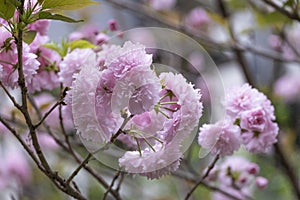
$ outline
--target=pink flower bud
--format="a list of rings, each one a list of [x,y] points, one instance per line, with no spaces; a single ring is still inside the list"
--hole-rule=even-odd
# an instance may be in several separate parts
[[[247,168],[247,172],[250,174],[254,175],[258,174],[258,173],[260,169],[258,165],[254,163],[251,163]]]
[[[268,184],[268,180],[264,177],[259,176],[259,177],[256,178],[256,183],[257,187],[259,187],[261,189],[265,189],[266,188]]]
[[[114,31],[118,30],[118,24],[116,20],[112,19],[108,21],[109,29],[110,31]]]

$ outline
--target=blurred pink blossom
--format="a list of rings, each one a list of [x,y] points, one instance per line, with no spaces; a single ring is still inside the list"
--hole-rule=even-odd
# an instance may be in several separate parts
[[[275,83],[274,89],[274,93],[282,98],[287,102],[291,102],[296,101],[299,99],[300,89],[300,84],[299,73],[287,73],[278,79]]]
[[[196,7],[188,13],[188,14],[185,18],[185,24],[188,28],[195,29],[203,29],[205,30],[207,26],[211,21],[211,20],[207,13],[204,9],[200,7]]]

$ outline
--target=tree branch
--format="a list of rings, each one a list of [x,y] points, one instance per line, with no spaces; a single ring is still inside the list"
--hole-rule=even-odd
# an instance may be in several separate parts
[[[192,189],[188,192],[185,198],[185,200],[188,200],[192,194],[201,183],[202,185],[202,183],[204,180],[209,174],[214,167],[216,163],[219,159],[219,157],[221,156],[217,155],[212,162],[208,167],[205,173],[197,183],[196,181],[196,183]]]

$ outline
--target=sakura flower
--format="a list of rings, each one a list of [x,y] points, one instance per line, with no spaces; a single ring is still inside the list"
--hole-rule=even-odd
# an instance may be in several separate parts
[[[162,82],[165,90],[170,91],[174,94],[176,100],[175,111],[177,108],[180,113],[180,125],[177,131],[177,139],[181,141],[189,135],[198,124],[198,122],[202,114],[203,106],[201,101],[200,103],[201,94],[199,89],[194,89],[194,85],[188,83],[186,79],[180,74],[174,74],[170,72],[168,73],[163,73],[159,76]],[[173,108],[175,107],[171,107],[171,109]]]
[[[124,167],[125,171],[135,174],[139,174],[145,176],[150,179],[159,178],[164,175],[166,175],[175,170],[179,167],[179,159],[183,156],[178,145],[174,143],[170,143],[166,145],[157,144],[152,147],[153,149],[148,148],[140,152],[138,151],[127,151],[119,160],[120,167]]]
[[[103,145],[109,141],[111,134],[104,132],[99,124],[96,116],[95,105],[95,97],[96,93],[97,83],[102,73],[97,69],[96,64],[91,66],[87,65],[82,67],[81,71],[77,74],[76,79],[73,85],[72,92],[72,109],[74,120],[75,127],[82,138],[88,140],[96,141]]]
[[[199,7],[195,8],[187,15],[185,19],[185,23],[188,28],[195,29],[199,29],[204,28],[208,25],[211,20],[207,13],[203,8]]]
[[[276,123],[271,122],[266,125],[265,129],[261,132],[255,131],[249,131],[243,132],[241,136],[242,136],[243,143],[248,151],[255,153],[261,153],[268,152],[272,146],[273,144],[277,142],[277,137],[279,129],[277,123]]]
[[[59,79],[64,85],[65,86],[71,86],[72,84],[73,79],[73,75],[78,72],[79,72],[81,67],[86,64],[92,60],[96,59],[95,57],[95,53],[90,49],[76,49],[66,55],[64,59],[59,65],[60,70],[58,74],[59,78]]]
[[[46,35],[48,31],[50,23],[50,20],[37,20],[36,22],[29,24],[28,28],[31,30],[37,31],[37,33],[39,33],[41,35]]]
[[[5,41],[9,38],[12,37],[10,33],[3,27],[0,27],[0,33],[1,37],[0,42],[0,46],[4,48],[6,48],[1,51],[0,56],[0,60],[4,62],[1,62],[0,65],[2,69],[2,73],[0,75],[0,79],[4,85],[14,89],[18,86],[18,71],[15,66],[17,65],[18,59],[17,49],[16,44],[12,42],[12,41],[5,45]],[[23,43],[23,55],[22,59],[23,63],[23,70],[25,81],[27,85],[31,83],[32,78],[38,68],[40,64],[37,60],[37,56],[34,54],[30,52],[30,50],[29,46],[25,43]]]
[[[152,56],[151,54],[147,54],[145,50],[145,46],[144,46],[140,44],[135,44],[128,41],[124,44],[122,48],[114,47],[114,46],[108,49],[109,53],[110,54],[106,54],[105,65],[114,75],[115,77],[120,78],[133,68],[138,67],[149,68],[152,63]]]
[[[288,73],[279,78],[275,83],[274,92],[277,95],[287,102],[294,102],[299,98],[300,90],[300,86],[299,73]]]
[[[240,117],[241,113],[245,111],[253,109],[259,107],[263,107],[267,115],[273,120],[275,119],[274,111],[274,107],[271,104],[271,103],[264,94],[258,91],[257,89],[253,88],[248,84],[244,84],[244,85],[240,87],[232,88],[228,91],[225,100],[225,106],[226,114],[234,120]]]
[[[57,73],[57,66],[62,58],[58,55],[58,53],[50,49],[43,47],[42,45],[48,42],[49,40],[48,36],[43,36],[38,33],[35,38],[33,42],[30,45],[30,51],[38,56],[37,60],[41,63],[40,64],[39,68],[36,73],[33,77],[31,82],[28,86],[28,90],[32,93],[36,91],[41,91],[39,90],[46,89],[51,90],[58,87],[60,83],[59,80]]]
[[[240,199],[248,199],[247,196],[251,196],[253,192],[253,184],[256,183],[258,189],[263,189],[263,187],[259,187],[257,183],[258,181],[264,185],[268,182],[266,178],[257,176],[259,172],[259,168],[257,164],[249,161],[245,158],[237,156],[228,157],[220,163],[217,164],[213,169],[214,176],[217,176],[213,180],[209,180],[228,193]],[[221,193],[215,192],[212,194],[213,200],[231,200],[232,198],[225,195]]]
[[[259,132],[264,131],[265,127],[266,129],[267,123],[271,122],[266,113],[264,109],[260,107],[257,108],[243,112],[241,115],[240,123],[240,127],[245,130],[257,131]]]
[[[128,108],[131,114],[140,114],[150,110],[158,102],[159,98],[159,93],[161,86],[158,78],[150,68],[135,68],[125,74],[127,75],[118,80],[116,85],[114,88],[112,98],[113,112],[119,112],[128,106]]]
[[[240,137],[240,128],[232,123],[232,121],[230,120],[225,119],[225,120],[220,121],[215,124],[204,124],[200,129],[199,137],[198,138],[198,142],[201,146],[202,148],[210,150],[212,154],[218,154],[222,156],[229,155],[233,154],[234,151],[239,149],[240,147],[241,142]]]
[[[174,171],[178,168],[180,160],[182,156],[181,148],[183,140],[189,136],[194,128],[198,125],[198,121],[202,113],[202,105],[200,101],[201,96],[198,90],[194,89],[192,84],[188,83],[185,78],[181,75],[170,73],[162,73],[159,78],[160,78],[164,88],[160,94],[161,95],[161,99],[155,109],[157,113],[156,116],[164,117],[163,124],[160,129],[160,130],[155,133],[150,134],[147,144],[142,150],[127,152],[119,160],[120,166],[130,173],[137,173],[143,176],[146,176],[151,179],[160,177]],[[139,124],[139,120],[135,123]],[[146,133],[145,136],[149,136]]]
[[[262,107],[258,107],[258,108],[243,112],[241,115],[240,126],[242,129],[242,134],[243,142],[246,146],[246,149],[250,151],[251,152],[264,152],[268,151],[273,144],[277,142],[278,127],[276,123],[274,123],[268,114]]]

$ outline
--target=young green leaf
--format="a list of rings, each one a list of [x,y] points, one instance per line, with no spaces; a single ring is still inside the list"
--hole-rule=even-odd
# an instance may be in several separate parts
[[[47,44],[43,44],[42,46],[55,51],[63,58],[63,57],[68,53],[64,51],[58,44],[54,43],[45,43]]]
[[[76,20],[66,16],[59,14],[53,14],[49,12],[43,11],[41,12],[39,12],[38,17],[40,19],[45,19],[58,20],[71,23],[76,23],[84,21],[82,20]]]
[[[85,40],[77,40],[70,42],[69,45],[71,51],[72,51],[77,48],[81,49],[88,48],[95,48],[96,46],[89,42]]]
[[[34,40],[37,33],[36,31],[28,31],[24,33],[23,38],[24,42],[28,44],[31,44],[33,40]]]
[[[97,4],[99,3],[88,0],[44,0],[43,5],[42,3],[42,8],[45,9],[63,10],[76,10],[90,5]]]
[[[7,0],[7,1],[16,7],[20,6],[21,4],[21,2],[17,0]]]
[[[13,17],[14,13],[16,8],[15,7],[11,2],[10,0],[0,0],[0,17],[6,20],[8,20]]]

